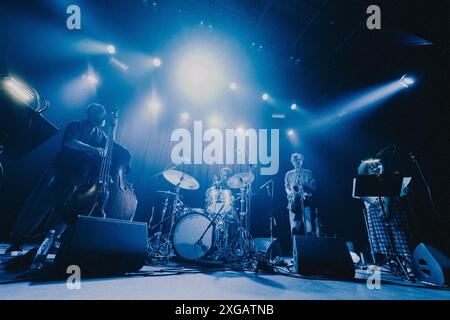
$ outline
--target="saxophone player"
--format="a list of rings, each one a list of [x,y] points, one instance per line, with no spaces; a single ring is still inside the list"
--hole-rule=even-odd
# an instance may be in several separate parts
[[[291,156],[291,162],[294,168],[286,173],[285,178],[285,189],[287,194],[291,233],[292,236],[297,235],[313,235],[312,212],[312,192],[316,191],[317,185],[311,171],[303,168],[303,156],[298,153],[293,153]]]

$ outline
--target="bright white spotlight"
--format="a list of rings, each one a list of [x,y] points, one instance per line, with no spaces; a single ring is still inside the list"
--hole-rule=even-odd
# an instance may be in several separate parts
[[[116,48],[112,45],[108,45],[107,48],[107,52],[112,55],[116,53]]]
[[[90,73],[86,75],[86,78],[88,82],[92,85],[97,85],[99,82],[99,80],[97,76],[93,73]]]
[[[149,102],[148,107],[149,110],[152,115],[154,115],[158,114],[161,108],[161,105],[159,101],[156,97],[152,97]]]
[[[209,128],[223,128],[225,125],[225,123],[221,115],[217,114],[212,114],[212,115],[208,117],[207,122]]]
[[[180,115],[181,121],[183,122],[187,122],[190,118],[190,117],[189,113],[185,112],[182,112]]]
[[[287,135],[290,137],[294,136],[295,134],[294,130],[290,129],[287,131]]]
[[[263,93],[261,97],[263,99],[261,100],[267,101],[269,98],[269,94],[267,93]]]
[[[405,74],[405,75],[402,76],[400,80],[399,80],[402,85],[406,88],[407,88],[413,84],[414,84],[415,80],[414,79],[410,77]]]
[[[297,108],[297,104],[293,103],[293,105],[292,103],[290,107],[291,109],[292,110],[296,110]]]
[[[221,89],[227,87],[224,80],[225,76],[225,73],[219,60],[213,53],[204,48],[203,48],[190,51],[180,59],[178,64],[176,67],[176,78],[180,89],[186,97],[195,102],[206,102],[210,101],[218,95]]]
[[[160,67],[162,63],[163,62],[159,59],[161,58],[155,58],[152,60],[152,64],[156,67]]]
[[[234,90],[233,91],[237,89],[238,87],[236,83],[235,82],[231,82],[229,86],[230,90]]]
[[[29,103],[34,99],[34,95],[31,89],[21,82],[13,77],[9,77],[5,79],[4,78],[3,82],[5,89],[16,99],[24,103]]]
[[[244,134],[245,130],[246,129],[242,126],[241,126],[237,128],[236,129],[236,133],[239,134]]]

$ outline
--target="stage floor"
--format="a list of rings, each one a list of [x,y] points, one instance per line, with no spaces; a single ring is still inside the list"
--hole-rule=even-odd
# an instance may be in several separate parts
[[[203,269],[202,273],[194,268],[184,269],[175,266],[167,267],[144,267],[142,271],[147,271],[147,275],[138,275],[114,278],[82,280],[80,290],[69,290],[64,281],[50,282],[46,281],[34,282],[28,281],[0,284],[0,300],[17,299],[35,300],[76,299],[176,299],[201,300],[205,299],[222,300],[252,300],[256,299],[267,300],[292,300],[331,299],[346,300],[350,299],[365,300],[391,299],[395,300],[440,299],[450,300],[450,291],[441,289],[426,287],[420,284],[414,284],[401,281],[387,274],[382,273],[382,281],[380,289],[369,289],[365,280],[367,276],[364,271],[358,271],[356,281],[344,281],[322,280],[293,277],[285,275],[235,271],[224,271]],[[14,275],[1,271],[0,280],[14,279]]]

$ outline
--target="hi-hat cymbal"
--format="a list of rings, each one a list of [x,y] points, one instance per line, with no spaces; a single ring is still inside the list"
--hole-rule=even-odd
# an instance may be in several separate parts
[[[170,169],[163,172],[163,175],[167,181],[176,186],[183,189],[188,190],[196,190],[199,188],[199,184],[197,180],[191,176],[183,172],[176,170]]]
[[[243,172],[245,173],[239,173],[232,176],[227,182],[228,187],[235,189],[244,187],[250,184],[254,181],[255,177],[254,177],[253,173],[247,172]]]
[[[182,198],[183,196],[177,193],[172,192],[170,191],[166,191],[158,190],[155,192],[168,195],[180,197]]]

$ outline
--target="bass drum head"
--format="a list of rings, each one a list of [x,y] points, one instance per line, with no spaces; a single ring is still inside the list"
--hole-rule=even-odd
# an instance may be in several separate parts
[[[211,222],[210,218],[202,214],[194,212],[192,212],[185,215],[178,221],[174,227],[172,239],[175,252],[177,255],[187,260],[195,260],[200,259],[207,255],[212,248],[214,231],[214,225],[211,225],[207,231],[207,229]],[[203,234],[205,233],[201,241],[199,241]]]

